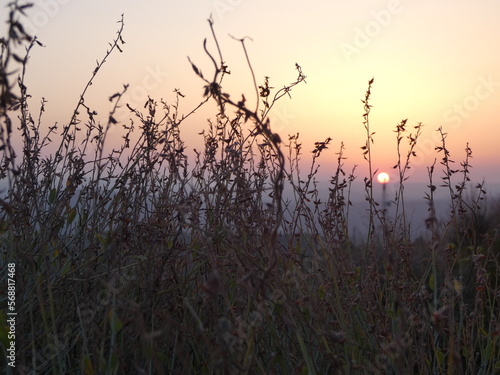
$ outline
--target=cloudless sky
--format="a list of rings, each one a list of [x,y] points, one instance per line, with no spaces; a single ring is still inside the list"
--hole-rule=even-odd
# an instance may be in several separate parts
[[[47,127],[55,122],[68,123],[81,91],[118,29],[117,22],[123,12],[125,25],[123,52],[112,55],[90,90],[87,103],[97,110],[104,122],[110,109],[108,97],[122,88],[122,84],[130,84],[127,100],[133,106],[141,106],[148,96],[170,102],[174,99],[173,89],[179,89],[187,97],[181,104],[181,112],[187,113],[202,99],[203,83],[194,73],[188,61],[188,55],[206,75],[211,75],[213,66],[203,51],[202,39],[209,38],[209,47],[215,53],[207,20],[212,15],[224,57],[232,73],[222,87],[237,99],[243,92],[250,104],[256,100],[249,70],[240,45],[228,35],[240,38],[248,35],[247,46],[258,83],[262,84],[265,76],[271,77],[271,86],[278,88],[296,79],[295,63],[299,63],[307,77],[307,83],[294,87],[291,100],[284,97],[271,116],[271,126],[283,137],[300,132],[306,160],[316,142],[332,136],[331,148],[321,161],[321,173],[325,181],[334,172],[337,150],[344,141],[347,171],[356,163],[362,181],[365,165],[360,147],[365,143],[362,100],[369,81],[373,76],[371,125],[375,140],[373,151],[375,167],[393,174],[392,167],[397,161],[394,127],[403,119],[408,118],[408,130],[421,121],[424,126],[412,180],[425,181],[427,168],[438,155],[433,150],[440,140],[436,131],[441,125],[448,134],[447,142],[458,169],[467,141],[473,151],[474,178],[500,184],[500,2],[493,0],[320,1],[268,0],[148,0],[144,1],[92,0],[37,0],[35,6],[28,11],[27,28],[36,34],[45,47],[33,50],[30,62],[27,85],[33,95],[32,108],[36,108],[42,96],[48,100],[46,117]],[[193,117],[181,130],[189,149],[201,147],[201,138],[198,134],[216,112],[210,106]],[[130,115],[124,111],[122,121]]]

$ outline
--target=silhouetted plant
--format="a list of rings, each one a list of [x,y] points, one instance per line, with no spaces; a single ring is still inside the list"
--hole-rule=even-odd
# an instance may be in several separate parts
[[[25,76],[29,54],[40,42],[23,32],[22,15],[29,4],[9,3],[9,33],[1,42],[0,70],[1,182],[6,186],[0,198],[0,264],[17,263],[16,371],[23,373],[81,374],[154,373],[163,374],[214,373],[307,373],[311,374],[494,373],[499,371],[499,247],[498,204],[483,210],[484,184],[478,184],[468,195],[471,151],[468,146],[460,169],[454,169],[443,129],[437,150],[443,170],[442,186],[434,182],[436,162],[429,167],[427,235],[413,241],[404,201],[404,190],[422,127],[419,122],[406,138],[407,119],[396,126],[398,187],[394,220],[388,220],[373,196],[374,126],[370,122],[372,78],[363,100],[366,140],[362,150],[370,171],[364,182],[368,220],[367,240],[356,238],[350,231],[351,189],[357,178],[355,165],[347,173],[345,148],[341,142],[325,202],[319,192],[319,160],[333,143],[330,137],[311,145],[311,163],[304,168],[301,159],[303,147],[298,134],[277,135],[268,117],[274,105],[306,78],[298,64],[296,80],[276,90],[267,76],[259,87],[243,39],[239,41],[249,64],[256,95],[255,108],[242,96],[238,101],[224,90],[224,77],[228,73],[211,18],[208,23],[217,49],[217,60],[204,42],[203,47],[213,64],[213,74],[208,79],[192,61],[195,74],[203,80],[205,98],[186,114],[180,113],[181,89],[175,89],[173,102],[148,98],[139,109],[122,101],[129,86],[125,85],[109,97],[110,110],[101,121],[86,99],[88,86],[96,79],[109,55],[122,48],[123,16],[119,21],[118,32],[81,93],[69,122],[61,127],[44,125],[45,100],[33,111]],[[180,131],[184,121],[210,100],[215,100],[217,111],[200,134],[205,145],[190,158]],[[441,188],[449,190],[450,220],[440,220],[435,203],[435,191]],[[121,145],[106,144],[111,128],[123,136]],[[7,344],[5,324],[0,324],[2,353]],[[131,119],[119,118],[118,108],[127,106]],[[2,274],[0,294],[6,296],[6,272]],[[15,372],[2,357],[0,364],[7,374]],[[27,48],[24,57],[18,56],[19,45]],[[22,142],[17,151],[14,136]],[[0,318],[7,317],[3,303]],[[291,192],[288,198],[283,192],[286,186]]]

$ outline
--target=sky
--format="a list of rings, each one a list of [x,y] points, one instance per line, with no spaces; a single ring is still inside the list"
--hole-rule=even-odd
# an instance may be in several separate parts
[[[46,125],[67,123],[97,60],[102,58],[119,27],[117,22],[124,13],[123,53],[115,53],[108,60],[88,94],[88,102],[106,120],[111,107],[107,98],[129,83],[126,99],[132,106],[140,107],[148,96],[172,102],[175,97],[173,90],[178,89],[186,96],[180,104],[180,113],[188,113],[203,97],[203,83],[193,72],[187,56],[204,72],[212,72],[213,66],[203,50],[203,39],[208,38],[208,48],[215,52],[207,19],[212,16],[224,58],[232,73],[222,86],[235,99],[244,94],[250,104],[256,101],[251,75],[240,44],[230,37],[248,37],[246,44],[258,84],[262,84],[265,76],[269,76],[271,85],[279,89],[297,77],[296,62],[302,67],[307,83],[296,86],[291,93],[291,98],[285,97],[277,104],[270,116],[272,129],[286,139],[289,134],[301,133],[304,163],[309,159],[315,142],[332,138],[329,149],[321,158],[320,178],[326,180],[335,172],[336,156],[342,141],[345,147],[345,170],[350,171],[355,164],[360,181],[366,174],[366,163],[363,159],[361,147],[365,144],[366,132],[363,126],[363,98],[370,79],[374,78],[371,99],[370,127],[375,134],[372,151],[375,169],[387,172],[394,179],[393,165],[397,162],[395,127],[405,118],[410,133],[419,122],[424,125],[410,177],[410,181],[426,181],[427,169],[438,155],[433,148],[440,143],[438,127],[447,133],[447,146],[459,169],[468,143],[473,152],[473,179],[500,185],[500,2],[493,0],[407,0],[373,1],[217,0],[147,0],[143,1],[93,0],[36,0],[33,8],[28,11],[24,24],[46,47],[32,50],[26,82],[32,96],[31,108],[38,108],[42,96],[47,100]],[[181,132],[189,150],[202,147],[202,139],[198,134],[206,125],[206,119],[215,116],[214,107],[207,106],[184,124]],[[110,142],[119,142],[120,136],[112,134]],[[123,110],[121,121],[127,121],[129,114]]]

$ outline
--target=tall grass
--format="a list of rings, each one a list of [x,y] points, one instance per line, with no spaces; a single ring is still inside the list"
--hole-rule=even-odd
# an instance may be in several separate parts
[[[332,139],[317,142],[312,149],[312,162],[306,174],[300,170],[302,146],[299,135],[289,135],[285,142],[274,132],[268,116],[274,104],[306,79],[299,65],[295,81],[274,92],[267,77],[256,89],[258,105],[252,109],[243,95],[239,101],[224,91],[224,77],[228,72],[212,21],[208,22],[217,48],[216,55],[203,45],[213,64],[213,76],[207,78],[193,61],[191,65],[204,86],[205,99],[186,116],[179,112],[180,90],[171,104],[149,98],[141,109],[121,102],[127,86],[110,96],[110,113],[101,121],[85,101],[86,93],[109,55],[122,48],[123,18],[115,38],[78,98],[71,120],[61,128],[44,122],[45,101],[33,110],[25,75],[29,52],[40,43],[24,31],[20,22],[24,6],[15,1],[9,4],[9,34],[2,39],[1,66],[0,137],[2,190],[0,224],[2,322],[6,320],[6,263],[16,263],[17,306],[16,347],[16,371],[7,365],[3,355],[1,364],[6,373],[87,374],[147,373],[164,374],[294,374],[438,374],[490,374],[500,371],[499,336],[500,287],[498,277],[500,248],[498,208],[484,211],[484,187],[480,183],[467,197],[471,149],[457,170],[446,145],[446,133],[440,128],[442,143],[436,149],[443,172],[439,178],[435,163],[429,167],[427,236],[412,241],[404,200],[404,187],[422,125],[417,124],[407,136],[407,119],[396,126],[398,190],[394,203],[397,213],[391,221],[374,198],[369,99],[374,81],[370,80],[364,100],[364,125],[368,134],[363,150],[370,173],[364,180],[370,225],[366,241],[356,241],[349,232],[351,188],[357,178],[355,168],[346,173],[344,146],[339,147],[337,167],[332,176],[327,201],[321,202],[318,190],[318,160]],[[204,147],[190,160],[179,130],[188,117],[211,99],[219,108],[202,132]],[[449,221],[438,221],[434,206],[435,178],[449,191],[450,211]],[[106,137],[111,128],[122,128],[123,143],[107,153]],[[127,106],[133,121],[125,123],[115,115],[120,106]],[[0,343],[7,348],[7,326],[1,323]],[[284,185],[292,190],[293,201],[283,196]],[[25,55],[19,55],[19,46],[26,46]],[[23,145],[17,150],[14,139],[20,139]]]

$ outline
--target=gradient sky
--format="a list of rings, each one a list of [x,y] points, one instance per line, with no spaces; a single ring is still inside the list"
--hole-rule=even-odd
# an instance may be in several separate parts
[[[186,113],[202,99],[202,81],[193,73],[187,55],[208,75],[213,67],[202,49],[203,38],[211,38],[207,20],[212,13],[224,57],[232,73],[227,79],[223,89],[238,98],[242,92],[251,104],[255,99],[251,78],[240,44],[228,36],[251,37],[247,45],[259,85],[265,76],[271,76],[271,85],[278,88],[296,79],[295,63],[301,64],[308,83],[293,88],[292,99],[283,98],[271,116],[273,129],[286,139],[288,134],[301,133],[305,160],[316,142],[332,136],[331,148],[321,161],[321,173],[325,181],[332,174],[341,140],[345,143],[346,171],[357,163],[361,182],[365,165],[359,148],[365,144],[362,101],[369,79],[375,78],[372,93],[371,131],[376,131],[373,152],[375,167],[393,173],[390,167],[396,163],[395,126],[403,119],[408,118],[408,129],[422,121],[424,128],[412,179],[416,181],[425,181],[426,169],[437,156],[433,150],[439,140],[436,130],[441,125],[448,134],[448,145],[458,169],[467,141],[473,151],[473,178],[500,184],[500,2],[496,0],[441,0],[360,1],[228,0],[138,1],[98,0],[38,0],[28,14],[27,27],[47,47],[34,49],[30,62],[27,85],[33,96],[31,108],[38,108],[41,96],[48,100],[46,118],[47,127],[54,122],[68,123],[81,91],[95,66],[96,59],[100,59],[117,31],[120,15],[124,13],[125,27],[123,53],[112,54],[89,93],[86,101],[101,114],[104,122],[110,109],[108,98],[126,83],[130,84],[127,101],[134,106],[141,106],[148,96],[173,100],[175,87],[186,95],[180,111]],[[201,147],[200,131],[215,112],[208,107],[187,122],[181,131],[189,149]]]

